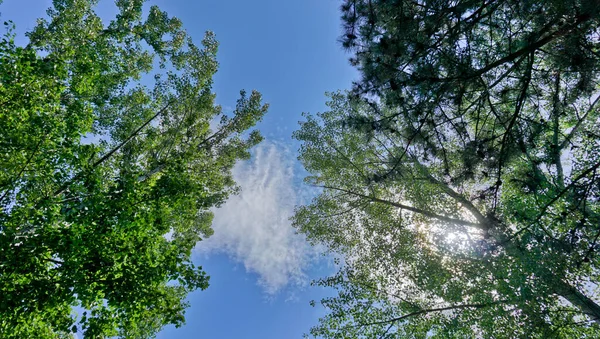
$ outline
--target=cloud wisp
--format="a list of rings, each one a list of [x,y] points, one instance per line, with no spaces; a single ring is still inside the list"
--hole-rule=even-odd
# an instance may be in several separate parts
[[[234,169],[234,176],[242,190],[240,194],[232,197],[220,208],[214,211],[215,215],[213,226],[215,233],[209,238],[199,243],[196,250],[202,253],[213,253],[224,252],[235,261],[243,263],[247,271],[255,273],[259,276],[259,284],[265,288],[266,293],[273,295],[288,285],[302,285],[305,280],[304,270],[309,260],[308,248],[304,237],[296,234],[289,221],[299,197],[296,192],[294,176],[294,158],[286,148],[278,144],[265,142],[256,149],[251,160],[237,165]]]

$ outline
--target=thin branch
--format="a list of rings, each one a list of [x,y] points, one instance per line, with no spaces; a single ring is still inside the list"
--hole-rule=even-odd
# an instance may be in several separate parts
[[[384,324],[392,323],[400,321],[408,318],[430,313],[448,311],[448,310],[469,309],[467,308],[477,309],[489,307],[497,304],[501,302],[493,302],[495,303],[479,304],[468,304],[458,305],[436,308],[419,310],[402,316],[386,320],[378,321],[365,324],[361,324],[360,326],[368,326]]]
[[[490,70],[515,59],[523,55],[529,54],[535,51],[548,43],[561,36],[568,34],[572,30],[576,28],[579,24],[591,19],[591,16],[587,15],[580,15],[575,22],[571,25],[564,28],[560,29],[533,43],[492,63],[478,70],[472,77],[480,76],[486,73]],[[546,29],[552,25],[548,25]],[[553,24],[554,22],[550,23]]]
[[[36,147],[31,153],[25,164],[23,166],[20,171],[17,175],[13,183],[14,185],[20,179],[26,169],[29,165],[33,159],[33,158],[37,153],[42,142],[42,140],[41,140],[37,143]],[[0,199],[0,203],[5,199],[8,194],[12,189],[7,188],[4,193]]]
[[[580,180],[592,172],[600,168],[600,161],[593,166],[589,168],[576,177],[573,181],[560,192],[543,207],[538,215],[533,222],[526,226],[521,229],[512,235],[508,240],[510,240],[514,238],[534,225],[537,224],[546,213],[547,209],[551,206],[561,197],[568,191]]]
[[[493,210],[495,211],[497,205],[498,193],[501,184],[502,170],[502,166],[505,159],[505,148],[511,131],[520,114],[523,107],[525,103],[527,91],[529,87],[531,81],[532,75],[532,68],[534,61],[534,54],[532,53],[529,57],[529,61],[527,67],[525,78],[523,82],[523,86],[519,95],[513,115],[505,132],[502,139],[498,162],[498,179],[495,185],[494,200],[494,206]]]
[[[353,206],[344,210],[340,212],[335,213],[322,216],[320,218],[324,219],[337,217],[338,216],[343,215],[352,211],[360,207],[363,207],[364,204],[358,204],[355,206]]]
[[[589,247],[584,256],[577,264],[576,266],[578,267],[580,266],[582,262],[586,262],[586,260],[589,260],[593,252],[597,242],[600,236],[600,230],[595,236],[592,243]]]
[[[359,175],[365,179],[367,179],[367,177],[365,173],[345,154],[336,147],[334,142],[329,143],[329,144],[331,148],[332,147],[346,162],[356,169]]]
[[[571,131],[568,136],[565,137],[565,139],[558,148],[560,150],[564,149],[568,143],[578,131],[583,122],[584,121],[585,121],[590,113],[593,112],[596,105],[600,100],[600,93],[599,93],[594,101],[593,101],[588,109],[585,113],[578,121]]]
[[[561,162],[561,148],[558,147],[559,129],[561,108],[560,105],[560,73],[557,72],[555,82],[555,91],[553,97],[553,109],[552,113],[553,117],[553,137],[552,146],[554,147],[553,156],[553,160],[556,167],[557,184],[560,189],[564,189],[564,175],[563,168]]]
[[[441,188],[444,193],[454,199],[458,203],[464,207],[477,219],[479,223],[478,225],[488,229],[492,227],[489,225],[489,221],[479,210],[473,203],[444,183],[434,178],[418,160],[417,158],[413,156],[412,159],[415,164],[424,172],[428,181],[435,184]]]
[[[402,153],[395,162],[391,169],[390,169],[384,174],[384,178],[392,174],[398,167],[401,164],[402,160],[407,153],[409,148],[416,137],[420,134],[422,129],[430,115],[431,111],[428,111],[426,115],[421,121],[417,129],[411,136],[408,140]]]
[[[96,167],[108,159],[120,149],[124,146],[135,137],[148,125],[155,119],[164,112],[165,112],[172,102],[166,103],[166,105],[134,131],[124,140],[119,144],[91,165],[92,167]],[[82,173],[80,173],[69,181],[61,186],[54,194],[55,197],[61,194],[74,182],[82,176]]]
[[[466,76],[444,78],[434,77],[427,77],[415,79],[417,81],[424,81],[441,82],[455,80],[466,80],[478,77],[497,67],[512,61],[524,55],[532,53],[549,43],[560,37],[565,35],[577,28],[578,25],[591,19],[590,15],[585,14],[577,16],[576,20],[571,25],[567,25],[555,31],[527,46],[487,65]],[[552,22],[542,29],[548,30],[555,22]]]
[[[142,130],[148,125],[155,119],[165,111],[166,111],[171,104],[171,102],[169,102],[160,110],[150,118],[146,122],[140,126],[123,141],[115,147],[102,157],[92,164],[92,167],[96,167],[105,161],[109,158],[131,140],[138,135],[141,130]]]
[[[425,210],[402,204],[359,193],[344,189],[330,186],[322,185],[314,185],[318,187],[342,192],[359,197],[368,199],[372,201],[382,203],[391,206],[410,211],[424,216],[442,221],[459,225],[468,226],[484,229],[484,226],[478,223],[475,223],[459,219],[452,218],[437,214],[430,211]]]
[[[379,339],[383,339],[387,334],[393,326],[393,322],[392,324],[391,322],[387,328],[384,333],[381,334],[381,336],[379,336]]]
[[[45,261],[51,262],[58,265],[62,265],[65,264],[61,261],[50,258],[44,258]]]

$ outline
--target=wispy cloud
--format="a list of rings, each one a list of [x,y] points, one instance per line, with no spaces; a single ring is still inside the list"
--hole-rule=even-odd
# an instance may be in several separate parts
[[[225,252],[234,260],[243,263],[247,271],[258,274],[260,283],[270,295],[289,285],[304,284],[304,269],[308,261],[307,243],[302,236],[296,234],[289,221],[295,205],[301,197],[297,194],[294,175],[294,158],[287,148],[279,144],[265,142],[256,149],[251,160],[234,167],[234,177],[243,190],[240,195],[231,197],[222,207],[216,210],[213,226],[215,231],[214,235],[198,244],[197,250],[204,253]]]

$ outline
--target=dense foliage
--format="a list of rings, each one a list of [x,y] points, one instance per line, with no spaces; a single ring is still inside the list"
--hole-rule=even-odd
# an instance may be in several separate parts
[[[600,59],[600,6],[592,0],[347,0],[341,5],[345,30],[340,42],[353,53],[351,61],[363,74],[350,93],[331,94],[330,110],[317,116],[309,115],[294,136],[303,142],[299,157],[311,174],[307,181],[323,189],[310,205],[298,208],[294,221],[297,228],[314,241],[344,256],[337,275],[316,282],[339,289],[339,296],[321,301],[330,311],[312,331],[312,335],[330,338],[453,338],[511,338],[600,337],[600,296],[595,289],[600,282],[600,152],[599,73]]]
[[[198,48],[182,28],[181,22],[155,7],[143,8],[144,0],[117,0],[118,14],[107,24],[95,13],[95,0],[54,0],[47,19],[41,19],[28,35],[29,45],[15,45],[12,23],[6,22],[7,31],[0,43],[0,337],[5,338],[70,338],[73,332],[85,333],[84,338],[124,337],[131,338],[149,338],[166,324],[182,325],[188,291],[208,287],[208,275],[190,261],[191,250],[201,238],[212,233],[210,208],[221,204],[236,188],[230,172],[237,159],[247,159],[249,149],[262,139],[257,132],[246,133],[267,111],[258,92],[247,96],[243,91],[233,115],[227,116],[214,102],[215,96],[211,91],[212,77],[218,66],[216,59],[217,43],[212,33],[208,32]]]

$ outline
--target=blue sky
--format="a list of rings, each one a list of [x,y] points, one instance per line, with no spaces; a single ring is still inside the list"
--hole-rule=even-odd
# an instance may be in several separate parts
[[[187,325],[178,329],[169,327],[159,334],[158,338],[300,338],[325,311],[309,306],[309,301],[325,296],[328,292],[308,286],[310,279],[328,274],[327,264],[291,228],[288,220],[295,205],[304,201],[310,196],[310,190],[300,184],[303,171],[295,159],[297,147],[290,138],[303,112],[316,112],[325,110],[325,92],[347,88],[356,75],[336,40],[340,32],[338,0],[257,0],[253,1],[233,0],[151,0],[148,4],[156,4],[171,15],[179,17],[195,41],[199,42],[206,30],[214,31],[220,43],[219,55],[220,69],[216,76],[214,89],[218,101],[224,108],[233,107],[241,89],[258,89],[270,106],[269,113],[258,127],[268,139],[254,151],[254,159],[235,168],[235,174],[243,190],[241,195],[233,198],[216,212],[214,236],[198,245],[193,259],[211,275],[211,285],[208,290],[195,292],[189,296],[190,307],[187,313]],[[33,28],[36,17],[43,16],[51,0],[5,0],[0,9],[2,20],[12,19],[20,32]],[[111,0],[102,0],[100,14],[111,14]]]

